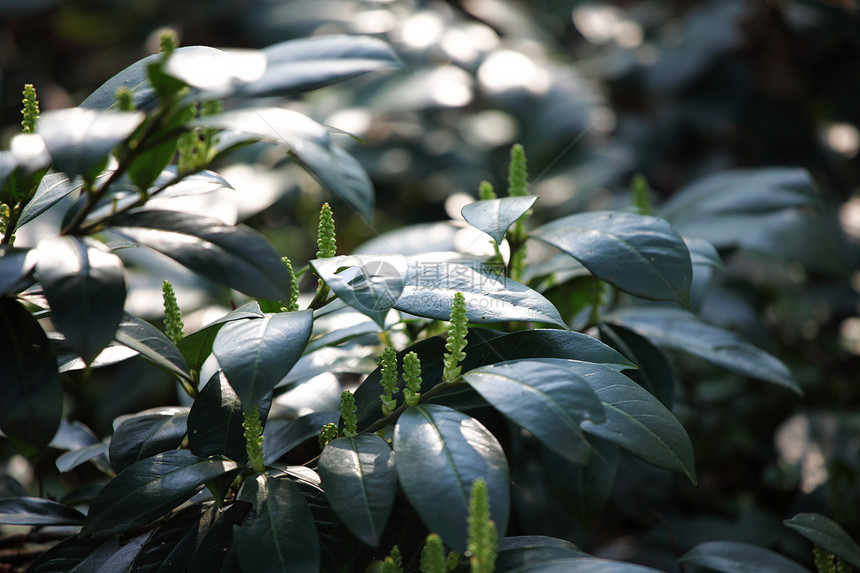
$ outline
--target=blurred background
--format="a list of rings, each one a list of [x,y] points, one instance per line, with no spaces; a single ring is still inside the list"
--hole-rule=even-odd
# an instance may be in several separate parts
[[[235,216],[265,233],[280,251],[303,264],[315,252],[313,222],[321,201],[333,201],[340,253],[347,253],[388,230],[455,218],[483,179],[504,190],[510,145],[525,145],[536,203],[534,223],[587,209],[627,207],[631,177],[644,174],[658,206],[698,179],[726,169],[795,166],[808,168],[819,188],[820,203],[736,217],[708,237],[719,249],[727,268],[709,284],[696,309],[706,320],[736,330],[786,362],[807,394],[802,398],[673,355],[683,397],[675,410],[694,440],[700,484],[696,490],[648,467],[636,468],[637,484],[616,483],[608,513],[586,528],[550,496],[535,495],[517,509],[521,525],[533,532],[569,538],[602,555],[663,566],[679,546],[682,550],[706,539],[737,539],[798,553],[780,530],[780,521],[804,509],[830,514],[860,538],[860,320],[858,313],[860,218],[860,10],[854,0],[578,1],[465,0],[457,2],[326,0],[0,0],[0,73],[3,147],[18,129],[21,85],[35,83],[44,110],[76,105],[105,80],[157,48],[157,31],[167,25],[178,31],[182,45],[259,48],[288,39],[331,33],[367,34],[390,41],[405,62],[401,72],[366,76],[284,104],[358,137],[338,139],[366,167],[377,189],[377,210],[369,226],[268,147],[248,147],[220,171],[243,195]],[[130,371],[141,390],[94,387],[91,406],[79,405],[78,414],[102,435],[118,412],[174,400],[171,385]],[[450,241],[444,230],[432,236],[422,227],[421,241]],[[154,306],[141,300],[141,314]]]

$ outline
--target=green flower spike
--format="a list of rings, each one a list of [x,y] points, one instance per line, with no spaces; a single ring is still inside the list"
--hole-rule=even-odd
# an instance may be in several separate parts
[[[260,473],[265,470],[265,465],[263,459],[263,430],[259,415],[258,408],[255,407],[253,411],[244,414],[243,427],[249,464],[254,471]]]
[[[419,568],[422,573],[447,573],[446,558],[442,541],[440,536],[432,532],[426,539],[424,547],[421,554]]]
[[[417,406],[420,401],[420,392],[422,383],[420,359],[415,352],[410,352],[404,357],[403,364],[403,378],[405,383],[404,394],[404,400],[408,406]]]
[[[324,449],[327,444],[336,438],[338,434],[338,430],[337,425],[333,423],[329,423],[322,427],[318,439],[320,450]]]
[[[163,59],[166,60],[179,45],[179,41],[177,31],[171,28],[163,28],[159,34],[159,40],[160,50],[163,55]]]
[[[176,344],[184,337],[183,333],[184,325],[181,319],[181,314],[173,288],[169,281],[164,280],[162,285],[165,333],[172,342]]]
[[[290,299],[287,305],[283,309],[284,311],[293,312],[298,310],[298,297],[299,293],[298,284],[298,280],[296,276],[291,262],[288,257],[284,256],[282,260],[290,277]]]
[[[472,483],[469,505],[467,550],[470,555],[471,573],[493,573],[497,554],[497,533],[495,524],[490,518],[490,510],[487,485],[485,481],[479,478]]]
[[[23,129],[23,133],[27,134],[31,134],[35,132],[36,124],[40,114],[39,106],[35,89],[32,84],[25,84],[23,90],[23,109],[21,110],[23,118],[21,124]]]
[[[382,564],[382,573],[403,573],[402,562],[402,555],[397,545],[392,547],[389,556],[385,558]]]
[[[509,182],[508,194],[513,197],[529,195],[528,190],[528,181],[527,162],[523,146],[519,144],[515,144],[511,149],[510,155],[509,174],[508,182]]]
[[[524,271],[527,251],[526,244],[528,237],[524,222],[530,213],[526,213],[517,220],[506,234],[511,248],[510,260],[508,270],[508,277],[518,281],[522,280]],[[523,147],[519,144],[515,144],[512,148],[510,154],[508,195],[512,197],[523,196],[528,196],[528,177],[526,157]]]
[[[335,225],[331,209],[328,203],[324,203],[321,209],[319,218],[317,243],[318,247],[317,258],[327,258],[334,257],[336,253],[336,246]]]
[[[397,392],[398,369],[396,352],[392,347],[387,346],[378,358],[378,364],[381,368],[381,379],[380,383],[385,394],[380,395],[383,417],[391,414],[396,408],[397,402],[394,396]]]
[[[632,203],[637,212],[642,215],[654,215],[655,211],[651,198],[651,192],[650,187],[645,177],[640,174],[633,176],[631,183]]]
[[[341,401],[340,408],[341,416],[344,421],[344,431],[343,433],[345,437],[353,437],[357,435],[357,413],[354,396],[350,391],[344,390],[341,395]]]
[[[498,198],[491,183],[487,181],[482,181],[479,186],[479,190],[478,191],[480,200],[490,200]]]
[[[132,96],[132,91],[126,86],[121,86],[115,93],[115,97],[118,109],[121,111],[135,111],[136,106]]]
[[[468,332],[466,306],[465,299],[461,291],[454,294],[446,346],[447,351],[443,357],[443,363],[444,367],[442,379],[443,383],[453,383],[458,380],[461,370],[459,365],[466,357],[464,350],[467,343],[466,337]]]

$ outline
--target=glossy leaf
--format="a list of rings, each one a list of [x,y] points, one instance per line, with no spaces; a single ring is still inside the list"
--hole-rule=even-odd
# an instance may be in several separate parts
[[[276,300],[289,300],[289,277],[279,255],[265,238],[248,227],[227,225],[220,220],[215,218],[174,211],[149,209],[131,212],[112,219],[115,230],[135,241],[164,254],[205,277],[255,297]]]
[[[323,126],[301,113],[283,108],[254,108],[230,111],[214,116],[207,116],[195,121],[194,125],[232,130],[253,135],[258,138],[276,143],[282,143],[288,146],[290,155],[315,179],[325,188],[339,197],[368,222],[371,218],[374,199],[372,183],[361,165],[350,155],[332,142],[328,132]]]
[[[533,536],[516,536],[503,538],[499,544],[496,571],[508,571],[527,566],[539,564],[554,560],[576,558],[586,555],[570,541],[544,536],[535,535]]]
[[[384,528],[392,509],[397,491],[397,475],[394,464],[394,457],[390,447],[383,439],[375,435],[359,435],[354,437],[337,438],[324,447],[319,460],[318,470],[327,499],[333,510],[354,535],[368,545],[378,546]]]
[[[555,559],[545,562],[532,564],[509,570],[508,573],[567,573],[575,571],[577,573],[659,573],[659,571],[652,568],[625,562],[600,559],[588,556],[562,559]]]
[[[466,549],[466,528],[469,499],[472,483],[475,479],[482,478],[487,482],[491,515],[499,532],[504,532],[507,526],[509,509],[509,490],[508,465],[501,447],[495,437],[476,420],[456,410],[438,405],[422,405],[409,408],[400,416],[394,430],[393,447],[395,453],[397,474],[403,491],[429,530],[437,532],[449,547],[461,552]]]
[[[271,478],[262,474],[244,482],[237,498],[252,504],[254,515],[239,527],[234,527],[234,547],[243,570],[264,573],[319,573],[320,548],[313,516],[299,488],[287,478]]]
[[[508,360],[539,358],[551,358],[568,359],[599,363],[620,370],[636,366],[616,351],[590,336],[573,331],[538,329],[507,334],[480,328],[471,328],[467,337],[466,357],[462,369],[467,372],[475,368]],[[398,359],[401,364],[406,352],[415,351],[422,362],[422,391],[426,391],[441,382],[445,341],[444,337],[434,337],[419,342],[398,353]],[[375,420],[380,410],[379,391],[380,371],[378,367],[365,380],[355,392],[359,423],[359,428],[364,428]],[[402,389],[403,381],[398,379],[397,386]],[[461,387],[464,391],[473,392],[467,387]]]
[[[82,539],[78,537],[72,537],[55,545],[37,557],[27,568],[27,573],[89,573],[98,570],[119,548],[119,542],[118,538],[100,539]]]
[[[120,343],[136,351],[143,357],[154,364],[171,373],[187,380],[191,380],[191,373],[181,353],[174,343],[155,327],[142,319],[125,312],[114,337]]]
[[[856,567],[860,567],[860,547],[848,534],[845,530],[832,520],[820,514],[814,513],[800,513],[782,523],[796,531],[823,549],[836,555]]]
[[[566,252],[578,260],[596,276],[622,290],[646,299],[677,301],[685,306],[689,303],[692,269],[690,254],[683,240],[664,219],[622,212],[599,211],[576,214],[552,222],[533,231],[532,235]]]
[[[710,541],[698,545],[681,557],[678,561],[703,567],[723,573],[810,573],[807,569],[785,557],[767,549],[746,543],[727,541]]]
[[[39,244],[36,271],[52,311],[52,319],[56,326],[66,337],[69,343],[87,363],[91,362],[112,339],[121,321],[126,293],[122,261],[114,254],[109,252],[103,244],[88,237],[59,236],[43,240]]]
[[[99,466],[104,465],[105,471],[109,470],[107,461],[108,451],[108,444],[99,443],[66,452],[57,457],[55,464],[57,468],[60,472],[67,472],[87,462],[103,456],[103,460],[100,461]]]
[[[19,292],[26,289],[34,281],[32,277],[37,258],[37,251],[33,249],[24,249],[9,248],[0,250],[0,294]]]
[[[621,326],[602,323],[599,326],[601,337],[614,347],[639,365],[638,369],[625,374],[659,399],[662,404],[671,410],[674,403],[675,377],[672,365],[660,349],[655,346],[647,339]]]
[[[136,557],[152,535],[151,530],[140,534],[127,541],[117,550],[110,555],[97,569],[97,573],[129,573],[130,570]],[[83,571],[89,571],[93,569],[83,569]]]
[[[684,241],[690,253],[692,265],[696,265],[712,267],[718,269],[723,269],[725,266],[715,246],[706,240],[699,238],[689,238],[685,237]]]
[[[584,377],[618,375],[615,371],[607,368],[595,368],[593,364],[569,360],[544,358],[506,361],[468,371],[462,376],[483,398],[512,421],[534,434],[537,439],[566,459],[585,464],[590,448],[580,427],[582,420],[588,419],[597,424],[605,422],[605,416],[600,399]]]
[[[655,397],[624,375],[596,363],[592,367],[597,375],[582,377],[595,391],[604,405],[606,420],[601,425],[585,420],[582,425],[585,432],[622,447],[654,466],[679,472],[688,476],[692,482],[696,482],[692,444],[682,425]]]
[[[148,541],[144,545],[134,561],[132,569],[133,573],[167,573],[172,570],[181,569],[188,565],[195,549],[198,538],[204,534],[214,518],[216,509],[214,504],[207,510],[202,504],[196,504],[179,511],[158,527]]]
[[[148,414],[131,417],[120,424],[116,429],[110,443],[109,450],[110,462],[117,474],[136,462],[160,453],[176,449],[182,442],[187,432],[187,424],[188,414]]]
[[[308,342],[312,329],[312,311],[299,311],[287,313],[266,314],[262,319],[230,322],[220,329],[213,344],[213,351],[245,410],[252,409],[262,400],[289,371],[301,356]]]
[[[92,503],[81,534],[85,536],[99,536],[126,531],[150,522],[187,500],[206,482],[237,469],[237,465],[232,461],[217,458],[201,459],[186,450],[173,450],[139,461],[126,468],[107,484]]]
[[[226,50],[211,49],[207,50],[187,51],[174,53],[164,66],[164,73],[181,80],[190,86],[210,92],[207,97],[221,97],[230,94],[233,88],[260,79],[266,71],[267,62],[266,57],[260,50],[242,49],[232,49]]]
[[[233,536],[234,526],[239,525],[245,518],[251,508],[250,503],[233,503],[222,511],[212,508],[215,518],[202,537],[198,537],[197,546],[189,564],[188,573],[210,573],[214,571],[222,572],[231,568],[230,562],[235,562],[235,556],[233,552]],[[234,569],[238,572],[238,563]]]
[[[70,108],[42,113],[36,131],[42,136],[52,158],[54,169],[65,173],[70,177],[81,174],[86,174],[105,160],[112,149],[129,136],[144,119],[144,114],[140,112],[98,111],[81,108]]]
[[[319,435],[321,427],[329,423],[338,423],[339,413],[334,411],[322,411],[320,412],[312,412],[289,421],[275,420],[270,420],[265,429],[263,446],[264,454],[264,461],[268,464],[273,462],[302,443]]]
[[[53,525],[79,525],[84,522],[85,516],[77,510],[57,502],[46,499],[30,497],[0,499],[0,523],[12,525],[28,525],[32,526]]]
[[[501,244],[504,239],[505,232],[513,223],[529,210],[537,199],[537,196],[524,196],[522,197],[507,197],[496,199],[477,201],[464,206],[461,210],[462,217],[473,226],[491,236],[497,244]]]
[[[787,387],[801,395],[800,389],[787,367],[772,355],[752,345],[738,334],[704,322],[695,315],[681,309],[663,308],[631,308],[614,313],[607,319],[610,323],[617,324],[629,329],[663,347],[679,350],[695,355],[732,372]]]
[[[0,430],[18,446],[33,454],[43,448],[51,441],[59,426],[63,408],[63,392],[55,355],[48,339],[38,322],[21,304],[10,298],[0,297],[0,379],[3,385],[3,398],[0,402]]]
[[[63,173],[48,173],[41,181],[37,190],[34,196],[21,212],[18,222],[19,227],[29,222],[73,192],[81,188],[83,183],[80,179],[78,183],[73,183],[67,175]]]
[[[177,346],[190,368],[198,372],[207,358],[211,354],[212,348],[216,335],[223,325],[234,320],[238,320],[262,318],[264,315],[256,301],[252,301],[235,310],[221,318],[187,335],[180,340]]]

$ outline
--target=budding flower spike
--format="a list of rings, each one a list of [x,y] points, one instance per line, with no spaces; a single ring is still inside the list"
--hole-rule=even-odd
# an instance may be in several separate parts
[[[341,402],[340,407],[341,417],[344,422],[344,437],[353,437],[357,435],[357,412],[354,395],[349,391],[345,389],[341,395]]]
[[[479,186],[478,192],[480,200],[489,200],[496,199],[497,196],[491,183],[487,181],[482,181]]]
[[[396,351],[392,347],[387,346],[378,358],[378,363],[381,368],[381,379],[380,383],[385,394],[380,395],[383,417],[391,414],[396,408],[397,402],[394,396],[398,390],[396,385],[398,378],[398,372]]]
[[[528,195],[528,181],[527,162],[523,146],[519,144],[512,145],[510,154],[509,175],[508,180],[509,184],[508,193],[512,197]]]
[[[263,441],[264,441],[262,424],[259,415],[258,408],[255,407],[250,413],[245,413],[243,423],[245,442],[246,440],[246,450],[251,468],[256,472],[260,473],[265,470],[265,466],[263,456]]]
[[[318,439],[320,450],[324,449],[326,445],[337,437],[338,433],[338,429],[336,424],[332,423],[327,423],[321,430]]]
[[[164,313],[165,332],[168,337],[174,344],[178,344],[184,335],[183,333],[184,325],[181,319],[181,314],[175,294],[174,290],[169,281],[164,280],[162,286]]]
[[[295,274],[291,261],[289,257],[283,256],[282,261],[286,268],[290,278],[290,299],[284,309],[286,312],[293,312],[298,310],[298,297],[299,293],[298,284],[298,280]]]
[[[32,84],[25,84],[23,90],[23,109],[21,110],[23,118],[21,124],[23,129],[23,133],[28,134],[35,133],[36,124],[40,114],[39,104],[37,99],[36,90]]]
[[[470,556],[471,573],[493,573],[497,554],[497,532],[495,524],[490,518],[489,496],[486,481],[480,478],[473,481],[469,502],[467,550]]]
[[[461,292],[456,292],[453,298],[446,348],[446,352],[443,358],[443,372],[442,381],[449,384],[457,381],[461,373],[460,363],[466,358],[466,353],[463,351],[467,344],[467,312],[465,298]]]
[[[327,202],[322,205],[319,217],[317,242],[318,246],[317,258],[327,258],[334,257],[336,253],[336,244],[335,225],[331,208]]]
[[[420,357],[413,351],[405,355],[403,362],[403,378],[405,383],[404,394],[404,400],[408,406],[417,406],[420,401],[420,393],[422,382]]]
[[[421,554],[419,569],[422,573],[447,573],[447,566],[443,543],[440,536],[432,532],[426,539],[424,547]]]

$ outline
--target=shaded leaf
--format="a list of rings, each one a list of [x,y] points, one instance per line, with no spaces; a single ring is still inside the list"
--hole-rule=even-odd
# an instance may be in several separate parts
[[[301,356],[311,335],[313,316],[312,311],[300,311],[265,315],[261,320],[233,321],[220,328],[213,344],[213,351],[245,410],[249,411],[259,403],[289,371]]]
[[[534,196],[524,196],[522,197],[507,197],[496,199],[478,201],[468,204],[461,209],[461,213],[467,222],[491,236],[497,244],[501,244],[504,239],[505,232],[512,224],[530,209],[538,197]]]
[[[186,450],[173,450],[136,462],[121,472],[104,487],[91,505],[85,524],[81,532],[82,536],[99,536],[126,531],[150,522],[187,500],[206,482],[237,469],[237,465],[232,461],[217,458],[201,459]]]
[[[174,343],[155,327],[142,319],[125,312],[114,337],[120,343],[138,352],[141,356],[154,364],[171,373],[187,380],[191,380],[191,374],[181,353]]]
[[[643,566],[625,562],[600,559],[588,556],[574,558],[556,559],[527,565],[514,569],[509,570],[509,573],[568,573],[574,571],[578,573],[658,573],[658,570]]]
[[[52,311],[52,319],[69,343],[87,363],[91,362],[112,339],[122,318],[126,292],[122,261],[101,243],[88,237],[59,236],[43,240],[39,243],[36,271]]]
[[[60,472],[67,472],[91,460],[104,456],[104,466],[107,467],[108,444],[99,443],[66,452],[57,457],[55,464],[57,468]]]
[[[116,231],[146,246],[162,253],[207,278],[254,297],[276,300],[289,300],[290,284],[288,275],[279,255],[264,237],[248,227],[227,225],[219,219],[188,213],[150,209],[128,212],[113,219],[111,224]]]
[[[682,309],[661,308],[635,308],[625,309],[614,313],[605,320],[623,326],[663,347],[679,350],[692,354],[737,374],[777,384],[791,389],[798,394],[802,393],[788,368],[774,356],[752,345],[738,334],[704,322],[695,315]]]
[[[71,193],[81,188],[84,183],[79,179],[77,183],[73,183],[65,173],[48,173],[40,182],[39,186],[34,196],[26,206],[22,209],[18,222],[19,227],[32,220]]]
[[[37,251],[33,249],[24,249],[9,248],[0,250],[0,294],[19,292],[26,289],[34,282],[32,276],[37,260]]]
[[[256,301],[251,301],[217,320],[187,335],[178,342],[177,346],[190,368],[199,372],[203,364],[211,353],[213,343],[218,332],[224,324],[236,320],[262,318],[264,315]]]
[[[584,380],[583,376],[606,376],[608,372],[617,377],[616,371],[608,369],[595,370],[592,364],[570,360],[543,358],[505,361],[468,371],[462,376],[483,398],[512,421],[527,430],[548,447],[567,459],[580,463],[586,463],[590,448],[580,427],[582,420],[588,419],[597,424],[604,423],[605,416],[601,402],[591,385]]]
[[[392,509],[397,491],[397,475],[394,465],[394,457],[388,444],[377,435],[359,435],[354,437],[336,438],[324,448],[319,460],[318,471],[330,506],[354,535],[368,545],[378,546],[384,528]]]
[[[61,421],[63,405],[63,393],[55,356],[48,339],[38,322],[21,304],[10,298],[0,297],[0,378],[3,382],[3,398],[0,402],[0,428],[17,446],[25,449],[26,453],[33,454],[47,445],[52,439]]]
[[[268,464],[273,462],[297,446],[311,438],[318,436],[322,427],[329,423],[338,423],[339,413],[334,411],[322,411],[320,412],[313,412],[289,421],[271,420],[264,432],[265,439],[263,444],[264,460]]]
[[[90,573],[97,570],[114,553],[119,549],[119,542],[118,538],[100,539],[82,539],[77,536],[63,541],[52,547],[37,557],[29,566],[27,570],[28,573]]]
[[[239,567],[233,549],[233,536],[234,526],[239,525],[245,518],[251,508],[249,503],[238,502],[231,505],[222,511],[215,510],[215,519],[202,538],[198,538],[198,542],[188,569],[188,573],[210,573],[214,571],[238,571]]]
[[[599,326],[601,337],[626,356],[639,365],[638,369],[625,374],[659,399],[662,404],[671,410],[674,402],[675,376],[673,368],[667,357],[647,339],[621,326],[602,323]]]
[[[793,529],[823,549],[836,555],[856,567],[860,567],[860,546],[849,536],[845,530],[832,520],[820,514],[814,513],[800,513],[782,523]]]
[[[443,406],[431,404],[408,408],[399,418],[394,430],[393,447],[396,457],[397,474],[404,492],[429,530],[437,532],[449,547],[462,553],[466,548],[466,530],[469,497],[473,481],[481,477],[487,482],[491,515],[499,532],[504,532],[507,527],[509,509],[509,489],[508,466],[502,448],[494,436],[476,420],[458,411]]]
[[[196,504],[178,512],[158,527],[136,557],[132,569],[132,573],[166,573],[177,570],[182,570],[190,563],[197,541],[208,529],[218,509],[214,504],[207,509],[203,504]]]
[[[622,290],[643,298],[676,301],[684,305],[689,303],[692,269],[689,251],[680,235],[672,229],[668,222],[660,218],[621,212],[599,211],[576,214],[556,220],[533,231],[531,235],[561,249],[578,260],[596,276]]]
[[[110,462],[114,470],[118,473],[136,462],[160,453],[176,449],[182,442],[187,432],[187,424],[188,414],[183,412],[175,414],[148,414],[131,417],[122,422],[116,429],[111,439],[109,449]]]
[[[236,553],[243,570],[263,573],[276,572],[319,573],[320,548],[313,516],[298,486],[286,478],[271,478],[263,474],[244,482],[237,498],[252,504],[253,514],[244,524],[233,529]]]
[[[807,569],[787,558],[767,549],[746,543],[727,541],[710,541],[698,545],[681,557],[679,561],[704,567],[723,573],[810,573]]]
[[[499,544],[496,571],[509,571],[518,568],[543,563],[548,561],[578,557],[586,555],[570,541],[544,536],[536,535],[534,536],[516,536],[503,538]]]
[[[85,516],[77,510],[57,502],[46,499],[31,497],[12,498],[0,499],[0,523],[14,525],[29,525],[33,526],[52,525],[79,525],[84,522]]]

